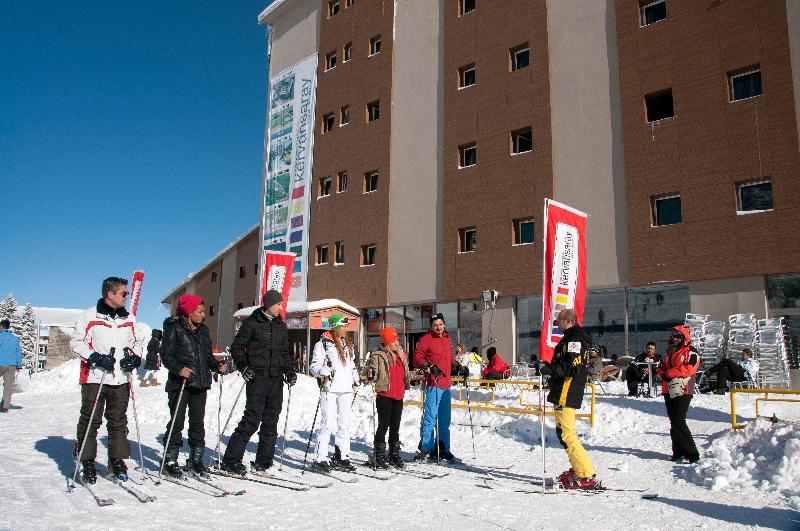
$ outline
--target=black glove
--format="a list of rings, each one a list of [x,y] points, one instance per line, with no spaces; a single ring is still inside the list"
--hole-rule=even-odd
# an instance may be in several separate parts
[[[289,370],[285,372],[284,372],[283,376],[284,380],[289,387],[293,386],[297,381],[297,375],[293,370]]]
[[[441,369],[436,365],[432,364],[428,361],[426,361],[423,366],[423,369],[432,374],[435,376],[443,376],[443,373]]]
[[[87,363],[92,367],[97,367],[109,372],[113,372],[115,363],[114,357],[108,354],[101,354],[94,351],[87,360]]]
[[[141,363],[141,357],[129,348],[124,349],[125,354],[122,360],[120,360],[120,368],[125,372],[132,372],[136,369],[140,367]]]
[[[540,368],[540,374],[543,376],[551,376],[553,373],[551,366],[547,364],[543,364]]]
[[[255,377],[255,373],[253,371],[249,366],[246,366],[241,369],[241,373],[242,377],[246,383],[250,383]]]

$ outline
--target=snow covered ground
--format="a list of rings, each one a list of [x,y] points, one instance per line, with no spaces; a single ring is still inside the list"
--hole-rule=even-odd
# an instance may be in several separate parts
[[[369,529],[377,527],[467,529],[614,529],[741,528],[800,529],[800,430],[795,423],[753,422],[753,398],[737,398],[739,421],[751,421],[746,431],[730,432],[729,396],[703,395],[694,398],[688,420],[704,459],[693,467],[676,467],[667,459],[670,452],[667,421],[662,399],[626,398],[624,384],[606,385],[607,395],[598,397],[596,428],[579,421],[579,431],[604,483],[609,486],[647,487],[659,497],[648,501],[631,492],[590,495],[513,493],[486,488],[479,473],[454,470],[447,477],[427,480],[401,475],[387,482],[360,477],[358,483],[300,492],[230,480],[222,480],[248,490],[245,496],[213,499],[173,484],[146,487],[159,501],[146,505],[106,482],[97,483],[117,499],[114,506],[98,507],[84,489],[65,493],[65,475],[71,475],[75,464],[70,454],[79,406],[78,365],[74,362],[35,376],[28,392],[15,395],[12,412],[0,416],[0,529],[75,528],[170,528]],[[470,465],[514,465],[497,476],[539,478],[541,462],[538,419],[473,411],[477,459],[473,459],[467,411],[453,410],[453,452]],[[160,457],[159,438],[169,421],[164,387],[135,388],[145,460],[154,469]],[[319,393],[313,380],[302,378],[293,391],[286,457],[289,468],[299,469]],[[373,429],[371,401],[358,400],[352,428],[355,457],[364,458],[370,450]],[[554,475],[569,467],[566,457],[556,440],[551,418],[547,420],[547,474]],[[418,442],[420,410],[407,406],[400,434],[408,458]],[[218,386],[209,391],[206,421],[206,441],[209,457],[217,441]],[[237,374],[224,378],[222,400],[223,422],[242,384]],[[768,404],[761,413],[799,421],[797,405]],[[242,397],[227,432],[231,433],[245,404]],[[133,454],[138,459],[131,410],[129,413]],[[252,459],[256,437],[251,442],[245,460]],[[107,460],[101,449],[97,462],[104,466]],[[106,444],[103,426],[101,444]]]

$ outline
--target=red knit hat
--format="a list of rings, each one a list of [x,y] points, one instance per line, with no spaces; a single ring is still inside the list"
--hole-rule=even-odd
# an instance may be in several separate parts
[[[199,296],[192,294],[185,294],[180,297],[178,303],[177,311],[177,315],[182,316],[187,316],[193,312],[199,304],[204,304],[204,301]]]
[[[395,341],[399,340],[397,332],[394,327],[387,327],[380,330],[380,334],[382,341],[383,345],[389,345]]]

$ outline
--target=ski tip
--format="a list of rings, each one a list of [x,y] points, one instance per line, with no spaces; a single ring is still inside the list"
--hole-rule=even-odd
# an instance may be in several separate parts
[[[658,494],[654,493],[646,493],[641,495],[641,499],[650,500],[658,498]]]

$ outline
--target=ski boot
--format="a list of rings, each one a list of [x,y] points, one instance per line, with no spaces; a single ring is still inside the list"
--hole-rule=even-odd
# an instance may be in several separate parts
[[[414,456],[413,460],[416,462],[425,462],[429,457],[428,453],[424,452],[420,450],[417,450]],[[436,459],[435,453],[433,457],[434,462]]]
[[[593,476],[589,478],[580,478],[574,475],[564,480],[560,481],[561,487],[567,490],[601,490],[601,483]]]
[[[311,470],[324,474],[329,474],[331,471],[331,467],[327,461],[316,461],[311,464]]]
[[[81,479],[83,483],[87,484],[92,485],[96,483],[97,475],[96,468],[94,460],[83,460],[82,463]]]
[[[388,457],[388,461],[389,465],[398,469],[402,469],[405,468],[405,464],[400,454],[400,443],[390,443],[389,447],[390,449]]]
[[[148,387],[151,385],[146,381],[141,379],[139,387]]]
[[[571,468],[568,470],[563,472],[556,478],[558,482],[563,484],[563,482],[568,481],[572,478],[574,478],[575,474],[574,470]]]
[[[267,463],[261,464],[254,461],[251,461],[250,465],[253,472],[263,474],[268,474],[274,463],[271,461]]]
[[[187,469],[198,475],[204,476],[208,476],[210,471],[203,461],[204,447],[202,446],[193,446],[190,451],[190,455],[186,463]]]
[[[390,465],[386,455],[386,443],[375,443],[375,449],[373,455],[369,456],[368,463],[372,466],[382,469],[388,469]]]
[[[181,479],[183,476],[183,470],[178,463],[179,448],[176,447],[167,449],[165,458],[164,471],[167,475],[171,476],[177,479]]]
[[[228,473],[242,476],[246,475],[247,471],[246,467],[240,462],[233,463],[223,460],[220,469],[223,471]]]
[[[341,459],[341,452],[337,445],[335,447],[335,452],[334,457],[331,461],[330,466],[332,470],[337,470],[345,472],[354,472],[356,469],[351,463],[349,459]]]
[[[127,466],[124,460],[119,458],[109,458],[109,474],[118,480],[123,481],[123,482],[128,480],[128,473]]]
[[[439,458],[450,463],[457,463],[461,461],[449,451],[445,447],[443,442],[439,442]]]

